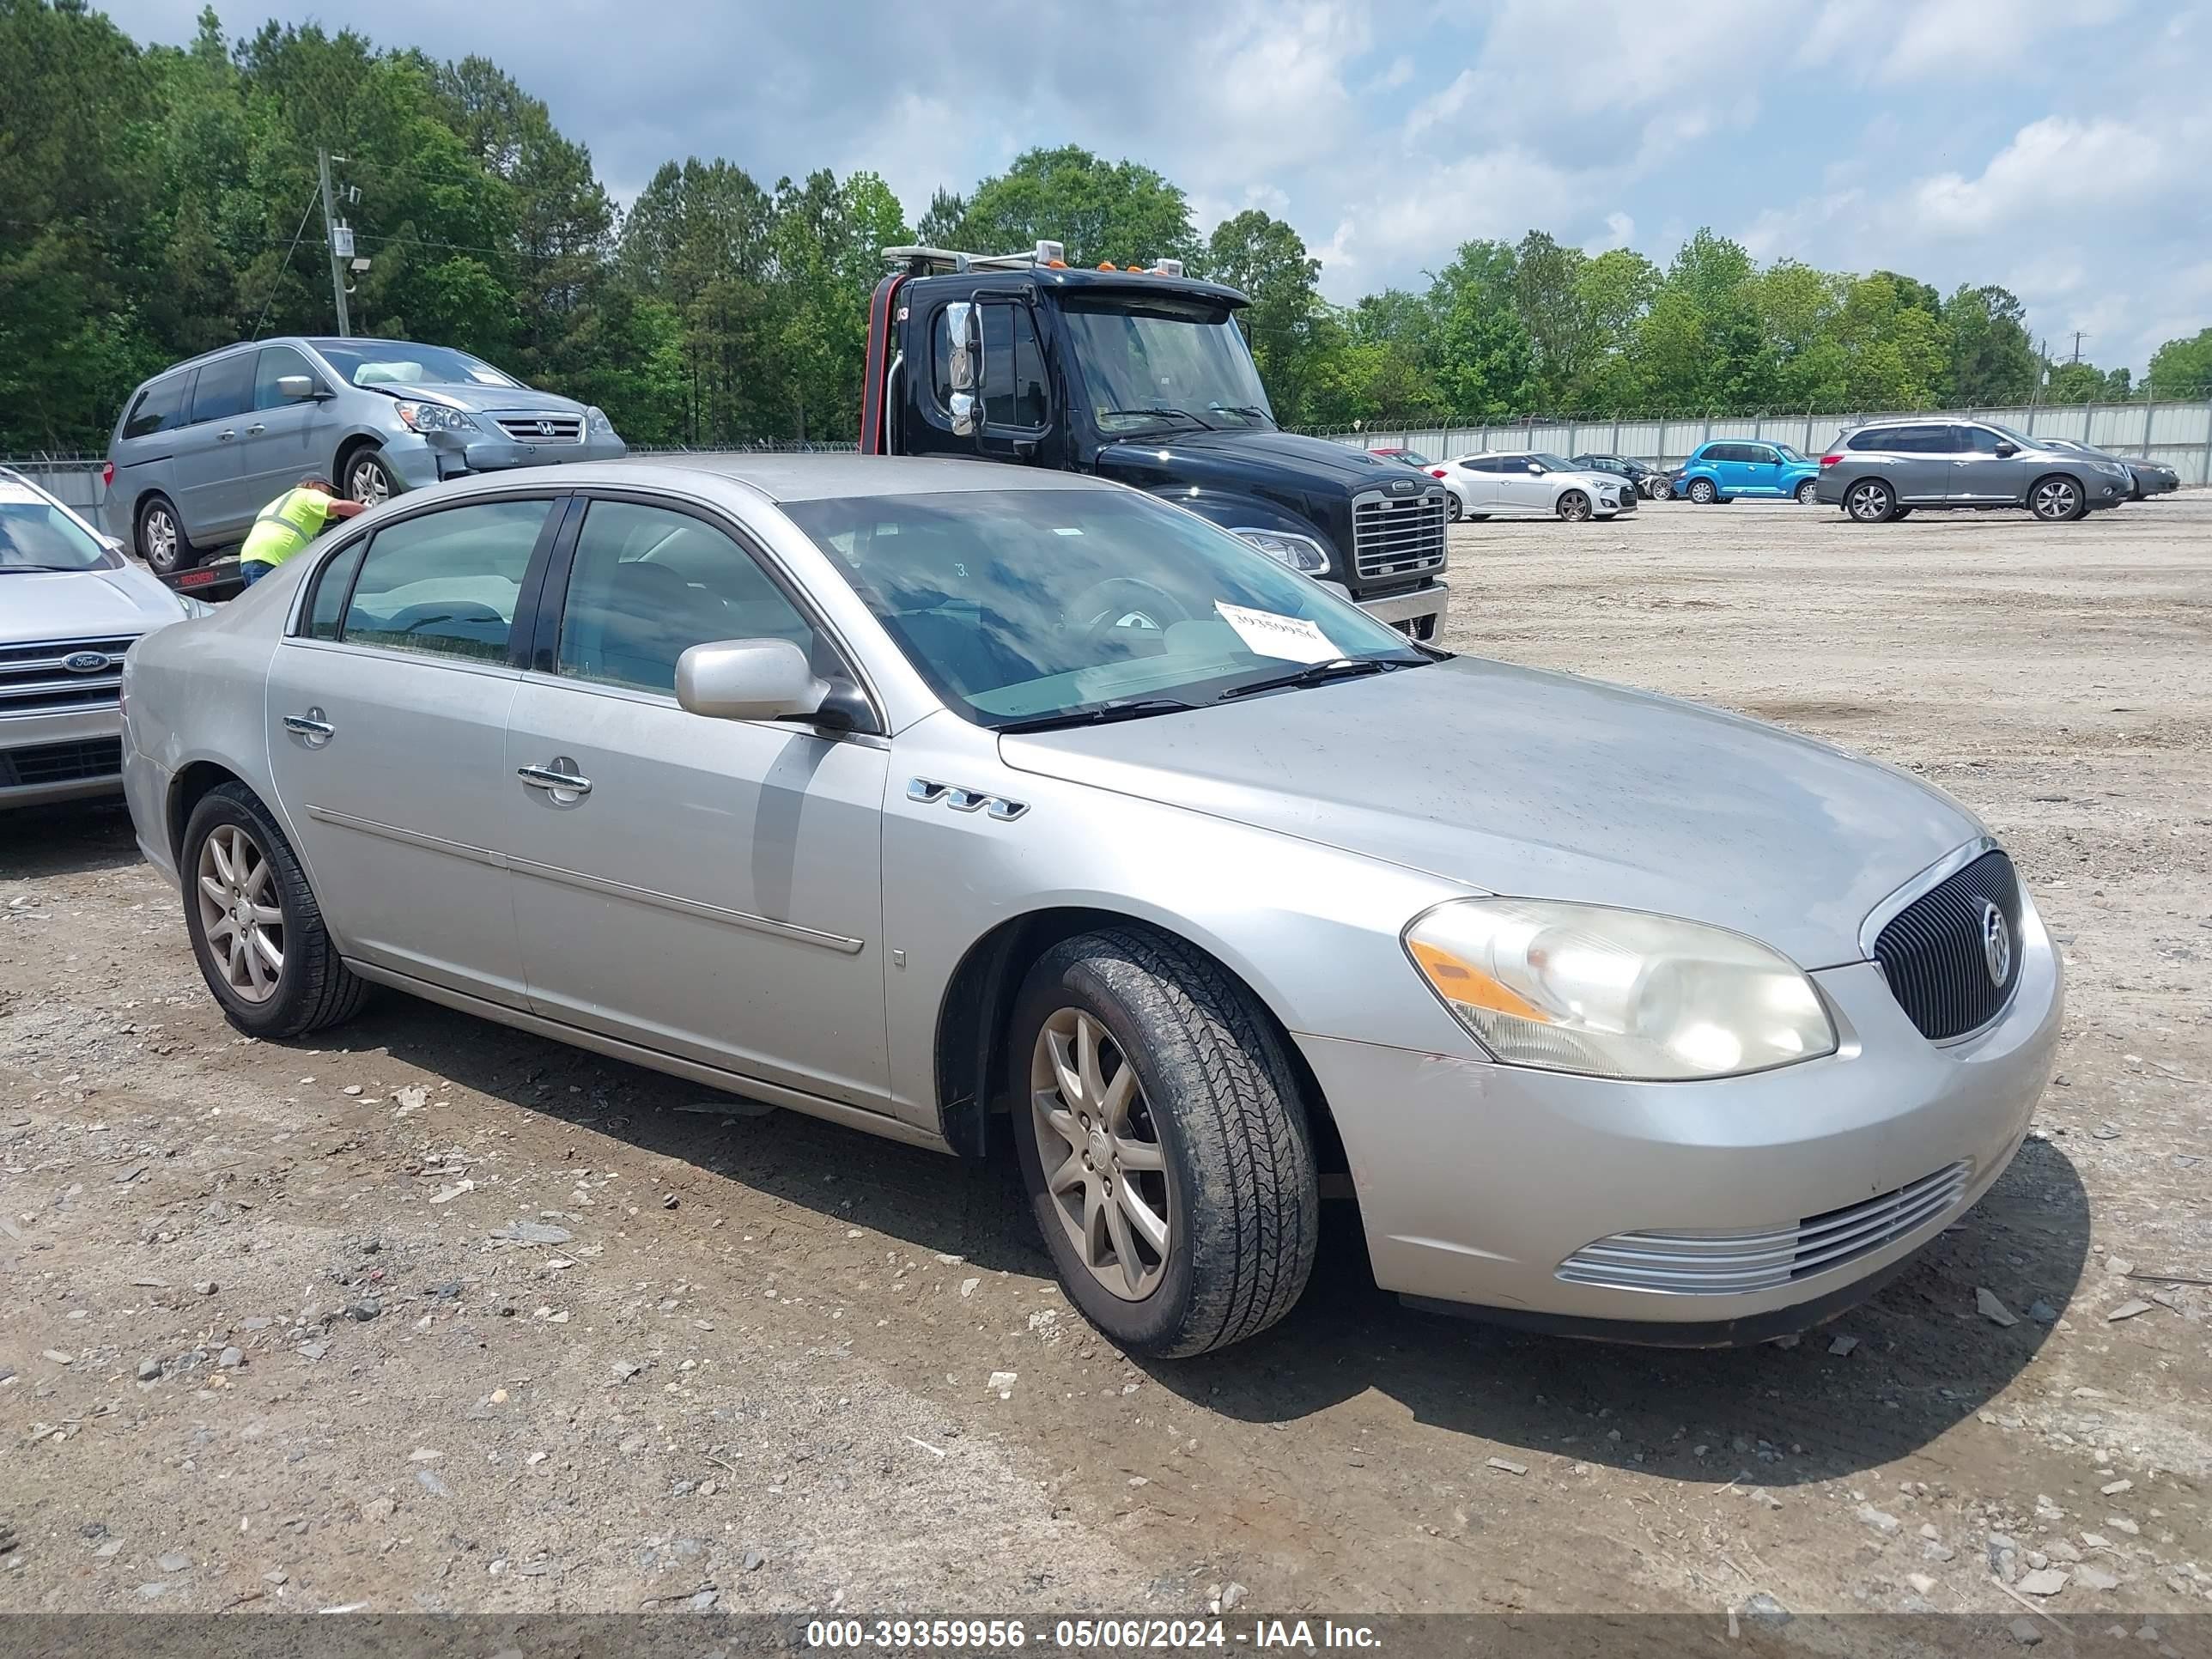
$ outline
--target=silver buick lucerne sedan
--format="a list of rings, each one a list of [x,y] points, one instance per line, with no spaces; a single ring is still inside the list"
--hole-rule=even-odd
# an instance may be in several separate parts
[[[1962,806],[1898,771],[1730,714],[1603,684],[1423,648],[1198,517],[1131,489],[997,464],[763,456],[562,466],[427,489],[364,514],[222,610],[144,640],[126,661],[126,790],[143,851],[181,886],[189,936],[213,995],[240,1030],[291,1038],[349,1017],[375,985],[939,1152],[982,1156],[1009,1132],[1043,1237],[1073,1301],[1119,1345],[1184,1355],[1249,1337],[1293,1305],[1312,1265],[1321,1176],[1347,1176],[1380,1285],[1414,1299],[1600,1335],[1678,1343],[1744,1341],[1808,1326],[1867,1294],[1980,1197],[2016,1151],[2050,1066],[2061,1013],[2060,962],[2007,856]]]

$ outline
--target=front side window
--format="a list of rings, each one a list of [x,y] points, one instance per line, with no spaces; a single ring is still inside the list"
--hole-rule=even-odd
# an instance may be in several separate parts
[[[1027,305],[991,302],[981,307],[981,331],[984,346],[982,392],[986,422],[994,425],[1030,429],[1042,428],[1048,422],[1048,408],[1041,353],[1030,310]]]
[[[973,491],[788,502],[782,508],[837,566],[911,663],[955,713],[991,727],[1072,714],[1135,700],[1190,708],[1307,665],[1354,658],[1404,665],[1428,661],[1401,636],[1316,583],[1291,573],[1226,531],[1145,496],[1115,490]]]
[[[1793,447],[1786,444],[1778,444],[1772,447],[1781,459],[1786,463],[1804,464],[1808,459]]]
[[[691,646],[714,641],[774,637],[796,643],[820,668],[823,660],[812,627],[757,562],[728,535],[702,520],[672,509],[625,501],[598,501],[590,503],[577,544],[561,625],[557,672],[566,677],[673,695],[677,660]]]
[[[409,519],[378,532],[368,546],[343,619],[341,635],[347,642],[492,662],[505,661],[524,575],[552,502],[543,500],[474,502]]]
[[[292,401],[284,396],[278,385],[285,377],[300,376],[320,384],[306,356],[293,347],[273,346],[263,349],[258,355],[254,378],[252,406],[257,411],[285,406]]]

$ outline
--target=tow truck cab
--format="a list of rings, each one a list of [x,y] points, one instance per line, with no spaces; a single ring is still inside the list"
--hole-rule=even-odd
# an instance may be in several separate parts
[[[860,443],[862,453],[961,457],[1097,474],[1148,490],[1243,537],[1280,562],[1346,589],[1364,609],[1421,640],[1436,638],[1444,617],[1448,498],[1443,484],[1359,449],[1279,429],[1234,313],[1249,302],[1233,289],[1184,276],[1178,261],[1144,268],[1071,269],[1048,240],[1026,254],[988,257],[917,246],[884,249],[892,269],[872,297]]]

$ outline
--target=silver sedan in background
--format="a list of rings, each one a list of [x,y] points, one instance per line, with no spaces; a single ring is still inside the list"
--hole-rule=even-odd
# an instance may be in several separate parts
[[[128,659],[127,794],[144,854],[179,884],[189,937],[213,996],[241,1031],[291,1039],[346,1018],[377,985],[914,1145],[976,1157],[1010,1139],[1043,1238],[1073,1302],[1120,1346],[1188,1355],[1250,1336],[1295,1304],[1312,1265],[1322,1175],[1348,1175],[1377,1281],[1413,1300],[1630,1340],[1714,1344],[1796,1330],[1861,1298],[1974,1203],[2014,1156],[2051,1066],[2061,1012],[2060,961],[2008,860],[1964,807],[1894,770],[1736,716],[1627,690],[1419,647],[1194,514],[1100,481],[959,461],[763,457],[561,467],[428,489],[366,514],[212,616],[154,635]]]

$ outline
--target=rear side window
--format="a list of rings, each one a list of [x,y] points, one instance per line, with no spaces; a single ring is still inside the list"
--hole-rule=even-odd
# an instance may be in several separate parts
[[[337,640],[347,600],[368,543],[361,540],[324,566],[317,577],[304,636],[325,640]]]
[[[192,396],[191,418],[193,423],[230,418],[252,408],[256,353],[240,352],[204,365],[198,371],[196,388]]]
[[[138,438],[175,428],[184,424],[184,411],[191,377],[188,375],[173,375],[150,383],[139,392],[125,419],[121,435],[126,439]]]
[[[343,622],[342,636],[347,642],[484,661],[505,660],[523,579],[552,502],[547,500],[471,503],[412,518],[377,532],[368,546]]]

